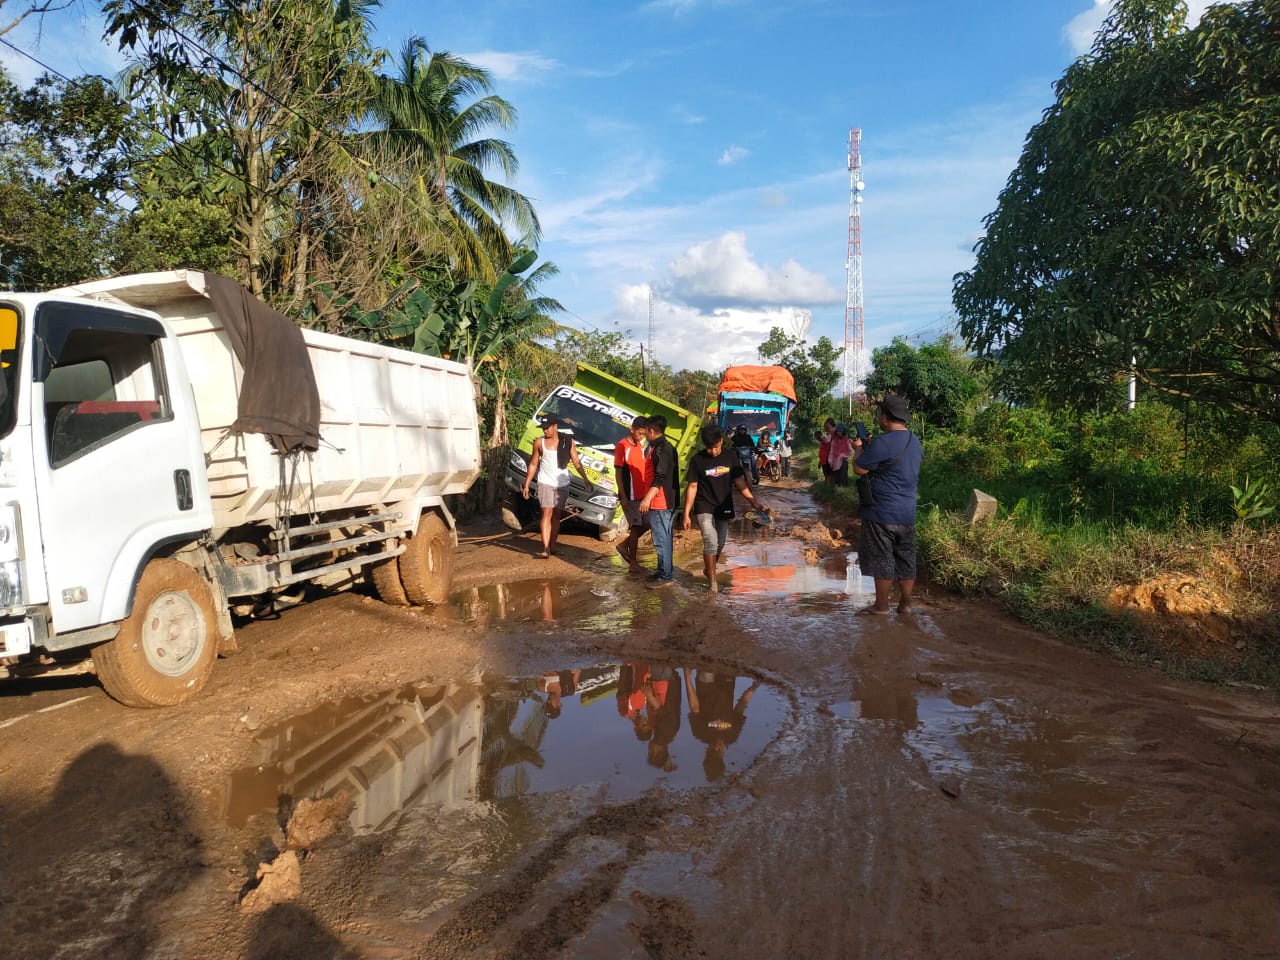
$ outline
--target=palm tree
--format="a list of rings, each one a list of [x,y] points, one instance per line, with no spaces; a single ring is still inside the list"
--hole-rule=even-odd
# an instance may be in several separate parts
[[[367,137],[372,155],[402,167],[400,188],[421,191],[433,202],[450,231],[453,274],[494,282],[497,264],[510,263],[516,254],[509,232],[526,245],[536,245],[541,228],[530,200],[510,186],[490,180],[487,173],[497,167],[509,180],[519,168],[511,143],[478,135],[492,127],[509,130],[515,123],[516,111],[507,101],[489,93],[493,83],[489,73],[447,52],[431,52],[423,39],[414,37],[404,44],[395,76],[378,75],[368,111],[376,127]]]

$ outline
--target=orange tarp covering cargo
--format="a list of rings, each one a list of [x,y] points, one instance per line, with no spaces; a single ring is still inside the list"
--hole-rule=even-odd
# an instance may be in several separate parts
[[[732,366],[726,369],[719,386],[718,393],[778,393],[796,403],[796,395],[792,374],[785,368],[778,366],[747,366]]]

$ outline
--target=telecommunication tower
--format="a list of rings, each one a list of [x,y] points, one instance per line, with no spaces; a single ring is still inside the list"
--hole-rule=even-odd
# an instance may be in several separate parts
[[[847,279],[844,349],[844,393],[851,411],[861,376],[861,357],[864,347],[862,258],[860,211],[865,186],[860,155],[861,129],[852,128],[849,137],[848,167],[850,175],[850,193],[847,257],[846,265]]]

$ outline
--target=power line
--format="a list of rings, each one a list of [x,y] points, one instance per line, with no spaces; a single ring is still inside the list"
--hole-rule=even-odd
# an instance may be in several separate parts
[[[59,71],[45,63],[27,51],[18,47],[3,37],[0,37],[0,43],[22,56],[35,63],[47,72],[55,75],[70,84],[73,80]]]

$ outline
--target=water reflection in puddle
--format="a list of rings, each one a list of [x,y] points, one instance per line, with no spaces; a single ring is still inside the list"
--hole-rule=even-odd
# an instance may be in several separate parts
[[[1122,807],[1133,799],[1132,792],[1085,771],[1086,761],[1119,749],[1107,729],[1078,719],[1061,717],[1011,701],[983,697],[961,686],[944,693],[917,682],[882,683],[865,677],[855,689],[856,699],[829,705],[826,711],[839,718],[884,723],[900,730],[904,743],[924,759],[935,779],[949,776],[964,779],[995,805],[1020,812],[1045,829],[1061,833],[1087,832],[1095,815]]]
[[[786,699],[766,683],[695,666],[684,670],[663,664],[628,663],[545,672],[542,676],[412,684],[373,697],[338,700],[257,735],[261,761],[232,774],[226,792],[225,817],[237,827],[255,815],[275,813],[282,799],[349,794],[356,804],[350,821],[358,833],[391,827],[407,807],[430,803],[453,807],[480,801],[501,801],[588,785],[609,801],[632,799],[657,784],[676,790],[696,788],[744,769],[779,732],[789,709]]]
[[[594,614],[616,597],[613,592],[589,581],[578,582],[547,579],[509,582],[471,588],[451,594],[448,601],[451,612],[460,620],[477,622],[506,621],[553,621],[565,619],[579,620]]]
[[[823,558],[806,554],[806,546],[790,538],[774,540],[760,540],[731,547],[722,569],[729,582],[728,596],[733,597],[792,596],[800,595],[817,596],[842,594],[854,599],[870,598],[874,593],[874,579],[862,576],[845,553]]]

